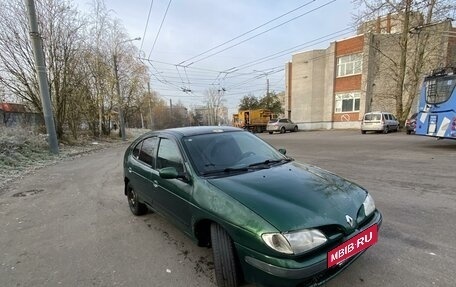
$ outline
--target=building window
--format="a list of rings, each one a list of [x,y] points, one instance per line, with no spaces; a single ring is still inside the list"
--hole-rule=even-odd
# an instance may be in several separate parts
[[[335,99],[335,113],[355,112],[359,111],[360,105],[360,93],[358,92],[352,92],[350,93],[344,93],[336,94]]]
[[[344,56],[337,58],[337,77],[359,74],[362,72],[362,53],[357,53],[359,54],[355,54]]]

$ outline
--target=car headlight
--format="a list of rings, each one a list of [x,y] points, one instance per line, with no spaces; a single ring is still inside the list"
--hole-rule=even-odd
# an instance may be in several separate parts
[[[374,201],[370,194],[368,194],[363,204],[364,210],[365,215],[368,216],[376,209]]]
[[[271,233],[263,234],[262,237],[266,244],[273,249],[279,252],[287,254],[298,254],[312,249],[325,243],[327,240],[326,236],[318,230],[314,229],[307,229],[299,231],[286,233]]]

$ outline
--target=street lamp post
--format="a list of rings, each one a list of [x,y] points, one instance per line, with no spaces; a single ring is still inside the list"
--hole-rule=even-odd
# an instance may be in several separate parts
[[[120,89],[120,85],[118,73],[117,58],[117,50],[119,45],[123,43],[139,40],[142,38],[138,37],[136,38],[130,39],[117,43],[115,47],[113,56],[114,70],[116,82],[116,87],[118,99],[119,113],[119,131],[122,138],[122,141],[126,141],[125,126],[124,116],[123,111],[123,103]]]

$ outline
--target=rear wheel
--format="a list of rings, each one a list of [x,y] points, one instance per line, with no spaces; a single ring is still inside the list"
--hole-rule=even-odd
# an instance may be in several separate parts
[[[137,216],[143,215],[147,213],[147,206],[139,201],[139,198],[136,192],[132,187],[130,183],[128,183],[127,186],[127,197],[130,209],[133,214]]]
[[[361,131],[362,134],[366,134],[366,131],[362,130]]]
[[[273,132],[271,131],[269,131],[269,134],[273,134]]]
[[[235,287],[239,286],[241,274],[235,253],[234,246],[232,241],[227,232],[219,225],[215,223],[211,223],[211,241],[213,253],[213,257],[214,263],[217,286],[224,287]]]
[[[406,132],[409,136],[411,134],[411,130],[407,130]]]

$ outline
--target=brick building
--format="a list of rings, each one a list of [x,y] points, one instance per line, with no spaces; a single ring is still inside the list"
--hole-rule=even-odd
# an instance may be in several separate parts
[[[384,111],[396,114],[396,96],[398,88],[394,79],[397,75],[397,66],[400,56],[400,30],[399,19],[390,15],[361,25],[356,36],[332,42],[328,48],[302,52],[292,55],[292,60],[286,64],[285,71],[286,82],[284,107],[285,113],[289,118],[298,124],[300,129],[306,130],[313,129],[330,129],[359,128],[362,117],[368,111]],[[419,26],[421,16],[415,13],[412,18],[412,27],[419,27],[419,31],[410,31],[408,40],[409,50],[407,57],[411,60],[407,63],[408,67],[404,85],[405,91],[403,102],[412,101],[419,91],[421,80],[425,73],[441,65],[449,65],[456,62],[456,41],[453,35],[456,31],[451,25],[451,21],[447,21],[425,27]],[[427,43],[424,53],[425,57],[425,64],[418,76],[411,72],[415,55],[425,38]]]

